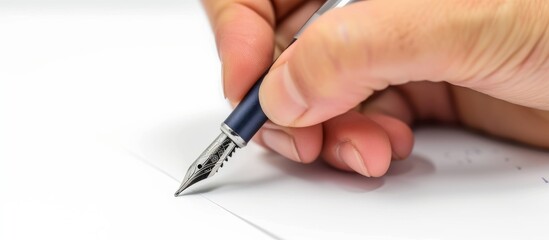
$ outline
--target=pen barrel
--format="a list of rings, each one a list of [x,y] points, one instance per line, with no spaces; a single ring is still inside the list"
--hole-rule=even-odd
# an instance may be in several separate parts
[[[247,143],[263,125],[267,120],[267,118],[262,109],[259,102],[259,89],[264,77],[267,74],[268,70],[267,70],[248,92],[243,99],[228,117],[224,122],[230,128],[237,134]]]

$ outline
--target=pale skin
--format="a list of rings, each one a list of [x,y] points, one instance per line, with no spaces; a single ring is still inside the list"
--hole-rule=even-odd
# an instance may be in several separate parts
[[[386,173],[392,160],[405,159],[410,155],[413,145],[412,125],[424,122],[453,125],[476,130],[491,136],[541,148],[549,148],[549,2],[541,0],[370,0],[333,10],[321,17],[303,33],[299,40],[280,56],[265,79],[260,90],[260,103],[270,120],[254,138],[256,142],[292,160],[307,164],[320,158],[339,169],[356,172],[365,176],[378,177]],[[223,68],[224,94],[233,105],[238,103],[256,80],[289,43],[293,35],[305,21],[324,1],[319,0],[202,0],[211,22]]]

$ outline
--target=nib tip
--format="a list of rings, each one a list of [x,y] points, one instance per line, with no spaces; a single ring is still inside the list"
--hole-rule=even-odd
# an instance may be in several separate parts
[[[174,197],[179,197],[181,196],[183,191],[187,188],[187,186],[183,186],[181,187],[174,193]]]

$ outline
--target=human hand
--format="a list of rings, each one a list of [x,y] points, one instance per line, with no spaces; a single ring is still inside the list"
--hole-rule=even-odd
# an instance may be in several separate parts
[[[483,0],[477,1],[460,0],[448,1],[424,0],[411,1],[401,0],[362,1],[325,14],[305,30],[298,41],[282,54],[262,83],[260,94],[260,102],[266,114],[275,123],[268,123],[254,138],[261,144],[293,160],[306,163],[314,161],[319,155],[333,166],[346,170],[353,170],[366,176],[382,176],[387,170],[391,159],[405,159],[410,153],[414,142],[410,125],[422,122],[433,122],[457,124],[503,138],[541,147],[549,147],[549,16],[549,3],[534,0],[514,1]],[[305,21],[324,1],[286,0],[203,0],[213,26],[223,69],[225,96],[234,104],[238,102]]]

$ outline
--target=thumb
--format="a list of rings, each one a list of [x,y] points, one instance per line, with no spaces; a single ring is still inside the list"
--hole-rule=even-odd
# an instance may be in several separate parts
[[[444,81],[476,90],[500,99],[530,107],[549,109],[549,81],[540,81],[549,75],[547,68],[549,53],[549,41],[545,35],[549,21],[549,2],[536,0],[514,1],[449,1],[427,0],[418,1],[396,0],[359,2],[344,8],[333,10],[321,17],[304,32],[299,40],[279,58],[263,82],[260,89],[260,102],[269,119],[281,125],[299,127],[317,124],[348,111],[367,98],[375,91],[381,90],[391,85],[398,85],[413,81],[429,80],[435,82]]]

